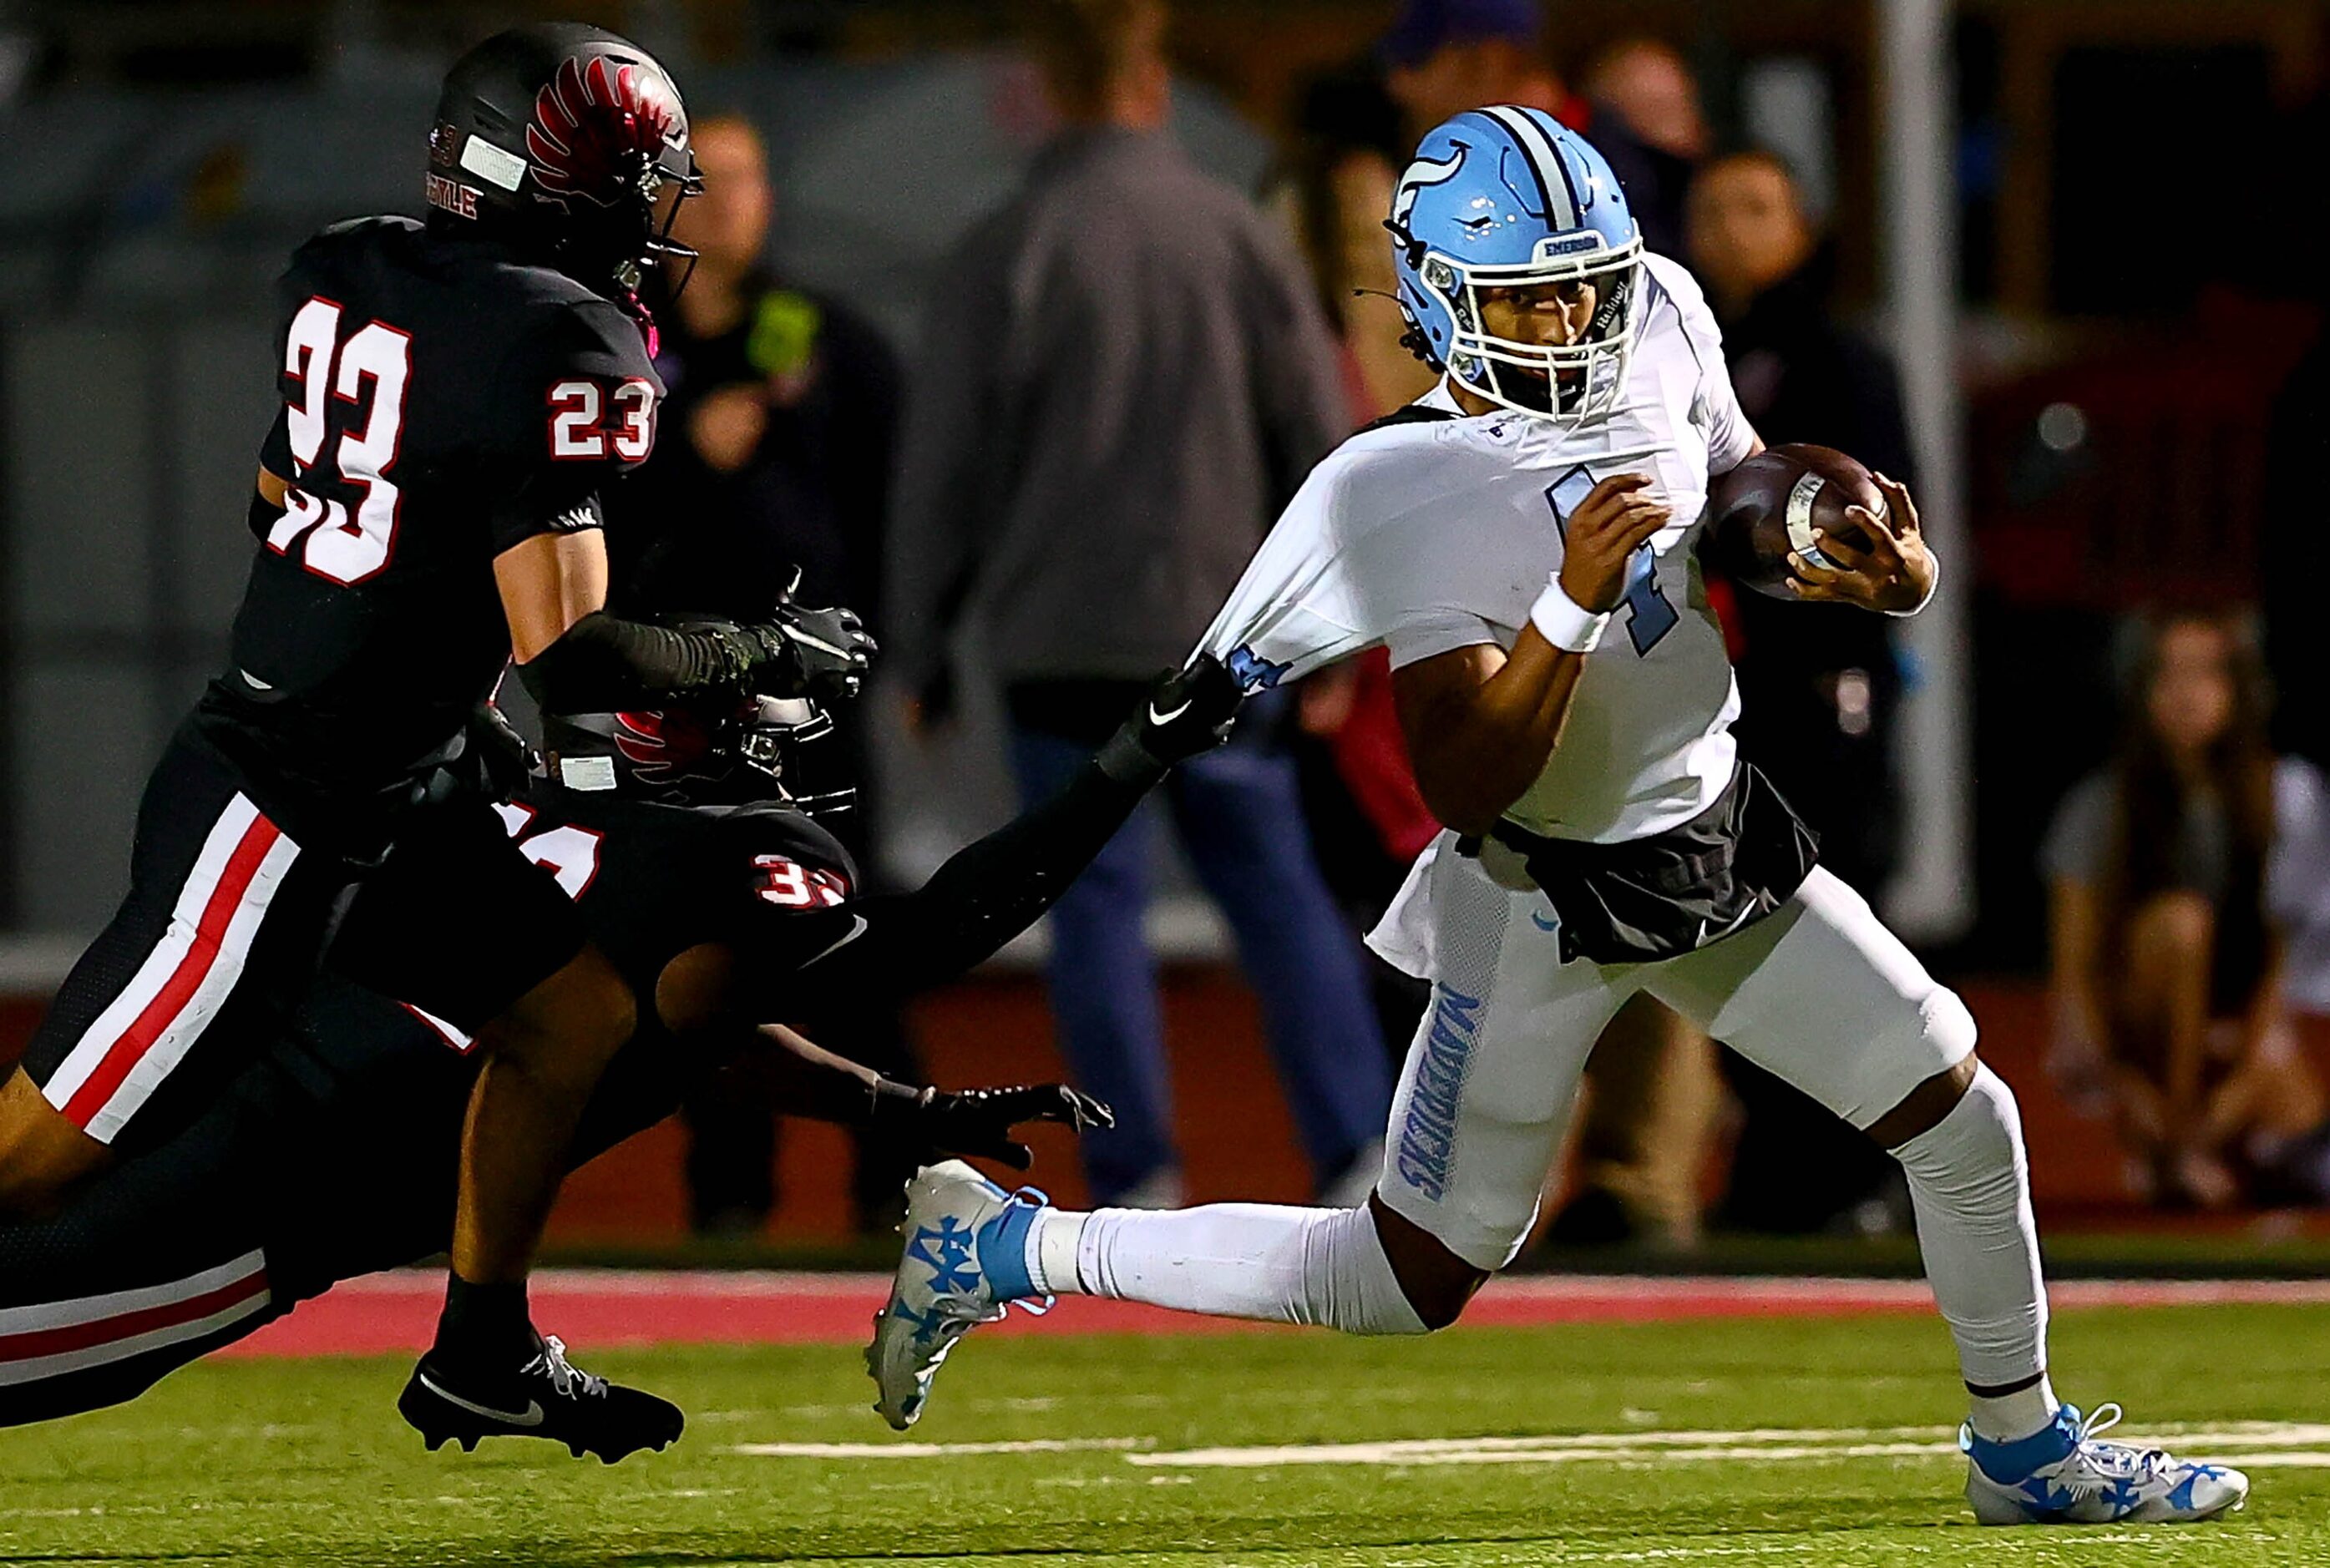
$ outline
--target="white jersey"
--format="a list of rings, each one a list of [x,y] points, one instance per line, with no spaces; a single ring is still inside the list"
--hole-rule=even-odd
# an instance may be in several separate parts
[[[1710,608],[1695,553],[1710,479],[1745,460],[1756,438],[1735,397],[1714,322],[1697,282],[1675,261],[1645,256],[1638,339],[1620,407],[1607,420],[1576,432],[1513,412],[1392,424],[1355,437],[1320,464],[1285,512],[1201,646],[1258,684],[1271,684],[1380,643],[1397,666],[1491,641],[1510,649],[1563,553],[1563,522],[1597,481],[1618,474],[1645,474],[1674,518],[1638,560],[1631,589],[1580,678],[1559,741],[1545,770],[1505,815],[1522,827],[1547,836],[1609,843],[1644,837],[1682,824],[1712,805],[1735,771],[1738,697],[1720,627]],[[1446,412],[1459,408],[1444,385],[1421,403]]]

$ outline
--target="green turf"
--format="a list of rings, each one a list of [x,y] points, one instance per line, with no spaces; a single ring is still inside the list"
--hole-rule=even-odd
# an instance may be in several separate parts
[[[2249,1564],[2330,1563],[2330,1469],[2260,1467],[2249,1511],[2228,1522],[2175,1529],[1977,1531],[1963,1509],[1954,1457],[1681,1461],[1648,1449],[1596,1462],[1201,1469],[1142,1466],[1113,1450],[871,1460],[744,1456],[741,1443],[886,1441],[851,1349],[668,1350],[587,1359],[678,1398],[692,1412],[681,1447],[608,1469],[516,1440],[428,1456],[390,1408],[405,1368],[395,1362],[219,1363],[186,1370],[135,1407],[0,1435],[0,1563],[611,1564],[892,1561],[1255,1565],[1663,1564]],[[1353,1341],[1299,1333],[1158,1340],[972,1337],[949,1367],[916,1441],[1128,1439],[1136,1451],[1402,1439],[1772,1428],[1913,1428],[1910,1440],[1944,1440],[1959,1410],[1945,1335],[1927,1318],[1457,1331],[1425,1341]],[[2066,1398],[2123,1400],[2142,1424],[2322,1421],[2330,1385],[2330,1315],[2297,1308],[2213,1308],[2065,1314],[2054,1337]]]

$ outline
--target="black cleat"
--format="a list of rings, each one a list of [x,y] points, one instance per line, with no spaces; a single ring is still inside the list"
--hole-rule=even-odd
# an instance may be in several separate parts
[[[431,1451],[452,1440],[471,1452],[480,1438],[493,1436],[533,1437],[564,1443],[576,1459],[589,1451],[611,1464],[639,1450],[663,1450],[681,1435],[685,1416],[676,1404],[573,1368],[557,1337],[544,1337],[537,1355],[515,1371],[481,1377],[473,1371],[450,1372],[433,1352],[423,1357],[398,1399],[399,1414],[421,1433]]]

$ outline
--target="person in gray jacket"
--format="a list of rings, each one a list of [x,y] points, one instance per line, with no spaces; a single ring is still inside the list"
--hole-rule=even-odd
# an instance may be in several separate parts
[[[1170,98],[1163,0],[1042,0],[1028,7],[1028,37],[1063,129],[1037,157],[1018,194],[971,230],[942,266],[911,392],[895,501],[887,644],[927,725],[952,707],[953,646],[969,634],[1004,687],[1015,772],[1024,797],[1040,799],[1065,779],[1159,669],[1179,666],[1307,469],[1350,429],[1336,347],[1287,239],[1239,193],[1198,171],[1166,132]],[[1163,794],[1195,871],[1232,926],[1321,1194],[1363,1193],[1373,1182],[1391,1085],[1359,948],[1321,878],[1300,806],[1294,762],[1273,733],[1281,693],[1251,703],[1236,742],[1182,772]],[[1098,1202],[1163,1205],[1181,1201],[1153,961],[1141,931],[1159,825],[1148,815],[1131,822],[1056,909],[1050,984],[1062,1046],[1079,1082],[1116,1106],[1118,1127],[1083,1144]]]

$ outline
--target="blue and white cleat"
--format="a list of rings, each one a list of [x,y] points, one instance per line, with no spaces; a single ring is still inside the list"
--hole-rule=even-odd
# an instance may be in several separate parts
[[[905,1244],[888,1302],[877,1315],[866,1364],[879,1390],[875,1408],[894,1430],[904,1431],[920,1417],[936,1371],[958,1340],[973,1327],[1001,1319],[1009,1302],[1040,1314],[1052,1304],[1033,1289],[1025,1260],[1028,1230],[1048,1200],[1032,1188],[1009,1195],[963,1161],[950,1160],[920,1169],[906,1187]]]
[[[1991,1525],[2123,1523],[2173,1523],[2205,1520],[2242,1507],[2249,1490],[2249,1478],[2236,1469],[2175,1459],[2162,1450],[2102,1440],[2100,1434],[2120,1422],[2121,1406],[2108,1402],[2083,1419],[2077,1407],[2063,1406],[2052,1425],[2030,1438],[2005,1444],[1987,1442],[1962,1425],[1958,1441],[1970,1460],[1966,1494],[1979,1523]]]

